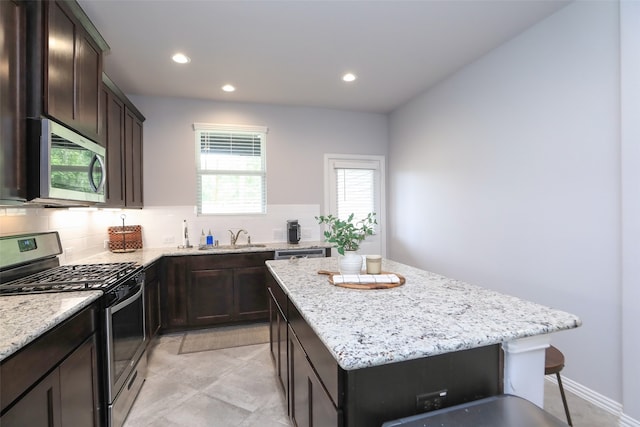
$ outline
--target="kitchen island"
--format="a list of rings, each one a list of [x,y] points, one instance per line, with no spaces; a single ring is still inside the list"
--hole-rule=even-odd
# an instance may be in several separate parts
[[[270,289],[272,297],[272,351],[276,360],[286,360],[277,356],[286,350],[288,365],[276,363],[288,396],[290,415],[298,425],[314,425],[322,420],[330,425],[357,426],[380,425],[385,421],[410,415],[438,407],[448,406],[504,392],[521,396],[542,406],[544,350],[548,345],[551,333],[578,327],[582,322],[574,315],[388,260],[383,260],[383,271],[401,274],[407,280],[403,286],[384,290],[356,290],[332,286],[326,276],[317,274],[319,270],[336,271],[336,258],[287,261],[268,261],[267,265],[275,280]]]

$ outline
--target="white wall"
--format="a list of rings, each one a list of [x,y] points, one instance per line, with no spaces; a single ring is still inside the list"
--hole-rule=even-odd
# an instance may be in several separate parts
[[[640,370],[638,362],[640,358],[640,311],[637,306],[640,301],[640,145],[640,52],[639,46],[640,34],[640,3],[633,1],[622,1],[621,6],[621,102],[622,124],[621,142],[622,176],[622,234],[623,238],[622,279],[623,290],[622,295],[622,335],[623,345],[622,349],[623,377],[622,391],[623,395],[623,405],[625,413],[636,420],[640,420]]]
[[[228,229],[246,228],[251,234],[253,242],[286,241],[285,231],[286,219],[299,219],[302,229],[302,240],[321,240],[320,228],[314,218],[323,212],[324,193],[323,182],[323,154],[330,153],[386,155],[388,139],[388,117],[382,114],[362,113],[328,109],[218,102],[179,98],[129,96],[146,118],[144,125],[144,198],[145,208],[139,215],[133,214],[146,227],[145,240],[152,246],[170,246],[180,242],[180,224],[184,218],[189,222],[192,244],[196,243],[201,230],[210,228],[221,244],[229,243]],[[196,216],[193,208],[196,203],[195,140],[193,122],[267,126],[267,215]]]
[[[267,204],[323,204],[323,153],[332,153],[386,155],[388,139],[387,120],[386,115],[315,108],[291,107],[194,100],[190,99],[129,96],[134,103],[147,118],[144,124],[144,206],[196,205],[195,136],[192,126],[194,122],[229,124],[258,125],[268,127],[267,142]]]
[[[557,334],[552,338],[566,355],[565,376],[618,402],[622,402],[621,341],[620,307],[622,294],[620,264],[621,256],[619,19],[617,2],[575,2],[467,67],[393,113],[390,122],[389,181],[389,251],[392,258],[452,277],[510,293],[580,315],[584,323],[579,329]]]

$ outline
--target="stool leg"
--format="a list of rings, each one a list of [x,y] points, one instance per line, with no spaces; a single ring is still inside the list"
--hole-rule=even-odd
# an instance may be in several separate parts
[[[558,371],[556,374],[559,387],[561,395],[567,420],[569,426],[573,426],[569,411],[567,402],[564,390],[561,379],[560,373]]]

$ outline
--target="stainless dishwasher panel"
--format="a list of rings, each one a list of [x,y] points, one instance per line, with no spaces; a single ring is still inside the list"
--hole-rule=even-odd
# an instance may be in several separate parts
[[[307,249],[292,249],[276,250],[274,256],[274,260],[289,259],[293,257],[302,258],[313,258],[326,257],[326,248],[309,248]]]

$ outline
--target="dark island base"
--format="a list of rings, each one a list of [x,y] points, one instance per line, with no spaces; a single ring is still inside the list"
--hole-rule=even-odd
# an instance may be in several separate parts
[[[345,378],[344,400],[342,407],[345,426],[379,426],[387,421],[436,409],[455,405],[502,393],[501,349],[499,345],[495,345],[419,359],[351,371],[342,371]]]
[[[270,309],[271,351],[278,378],[288,403],[288,413],[295,427],[366,427],[381,426],[384,422],[433,410],[452,406],[503,393],[503,353],[499,344],[366,368],[351,370],[343,370],[279,285],[274,280],[269,283]]]

